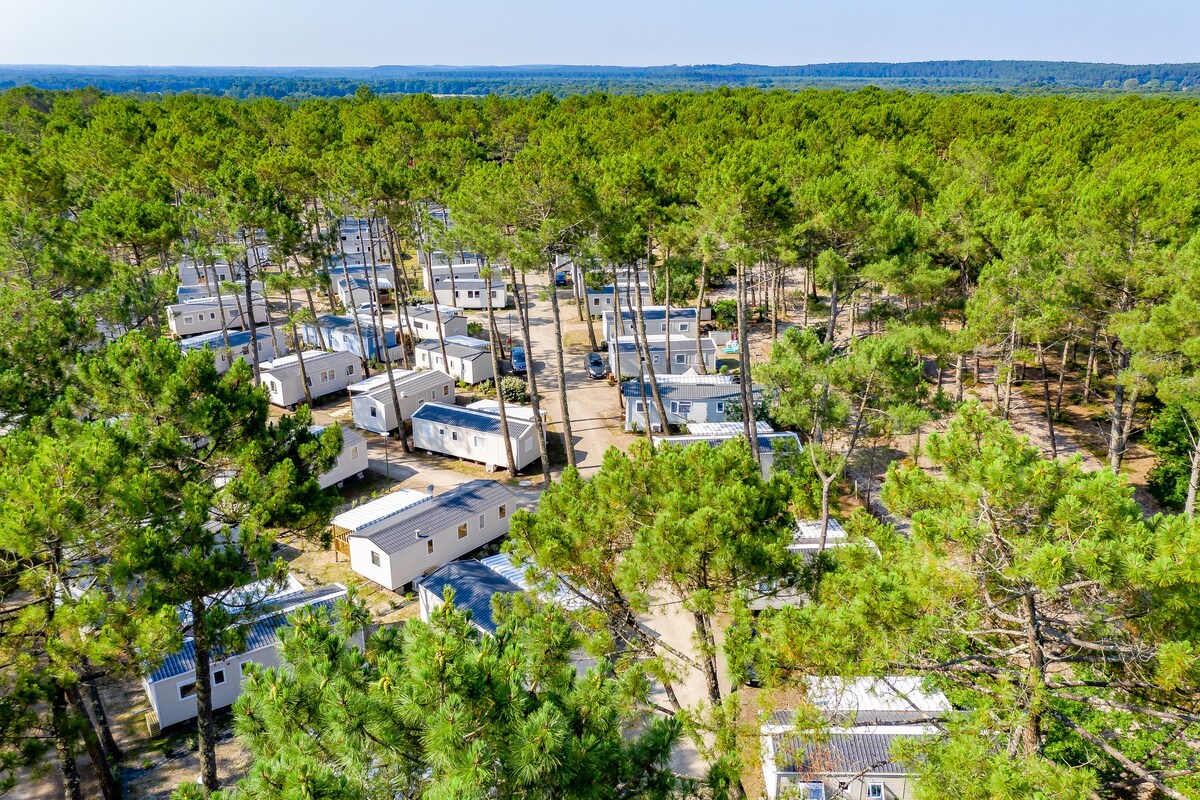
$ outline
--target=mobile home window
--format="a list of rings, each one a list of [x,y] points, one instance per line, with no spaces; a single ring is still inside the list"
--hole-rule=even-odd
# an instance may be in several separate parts
[[[473,446],[478,447],[484,447],[484,441],[483,437],[477,436],[473,436]]]
[[[313,384],[312,385],[312,381],[311,377],[306,377],[305,380],[306,385],[310,387],[311,388]]]
[[[215,320],[216,318],[216,314],[215,312],[211,312],[210,315],[210,319]]]
[[[380,553],[375,551],[371,551],[371,562],[373,566],[381,566],[381,560]]]
[[[226,681],[225,673],[224,669],[217,669],[212,672],[214,686],[215,685],[223,685]]]
[[[354,365],[347,365],[346,370],[346,374],[351,377],[354,373]]]
[[[373,417],[377,417],[377,411],[376,407],[372,406],[370,409],[370,416]]]
[[[443,387],[443,396],[448,396],[449,392],[449,386],[448,384],[444,386]]]
[[[359,448],[356,446],[352,448],[351,455],[352,459],[359,459]]]
[[[458,538],[461,539],[466,537],[468,532],[468,526],[465,522],[458,525]]]
[[[725,402],[717,402],[715,405],[715,409],[716,413],[724,414],[725,410]]]
[[[478,525],[481,530],[485,527],[486,515],[481,513],[478,518]]]
[[[179,684],[178,688],[180,701],[196,695],[196,685],[195,681]]]
[[[644,406],[642,401],[638,400],[635,404],[635,411],[640,412],[644,412]]]
[[[434,554],[434,543],[432,539],[427,540],[427,554]]]
[[[451,431],[451,437],[453,441],[457,441],[459,437],[458,438],[458,433],[457,431],[453,431],[452,433]]]
[[[872,783],[868,785],[867,794],[867,798],[870,800],[881,800],[884,796],[884,787],[882,783]]]
[[[674,354],[674,359],[676,364],[687,364],[687,355],[682,353]]]
[[[501,504],[499,508],[498,514],[500,519],[504,519],[507,514],[506,504]]]
[[[689,330],[690,324],[686,322],[680,322],[678,326],[680,332],[688,332]]]
[[[192,324],[193,322],[193,317],[189,316],[185,316],[184,315],[183,320],[185,324]]]
[[[247,674],[249,665],[255,662],[250,661],[243,661],[239,666],[240,672],[243,676]]]
[[[667,329],[667,322],[666,324],[665,322],[660,324],[660,332],[666,333]]]

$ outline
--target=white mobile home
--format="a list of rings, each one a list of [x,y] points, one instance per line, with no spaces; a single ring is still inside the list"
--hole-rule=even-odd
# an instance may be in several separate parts
[[[379,277],[377,286],[366,276],[351,274],[349,282],[343,277],[334,277],[334,288],[339,300],[345,309],[355,309],[365,306],[388,305],[392,303],[394,291],[391,278]],[[378,291],[378,303],[376,303],[376,287]]]
[[[452,342],[445,342],[446,365],[443,359],[441,342],[435,339],[420,342],[414,349],[417,366],[423,369],[435,369],[440,370],[467,384],[476,384],[493,378],[494,374],[491,356],[489,351]]]
[[[689,425],[693,423],[724,422],[730,403],[740,402],[740,388],[730,375],[664,375],[656,379],[668,419],[668,425]],[[648,415],[652,430],[663,430],[654,402],[649,381],[641,382],[635,380],[622,383],[622,392],[625,399],[625,430],[646,430]]]
[[[354,429],[342,427],[343,445],[336,464],[327,471],[319,476],[319,486],[323,489],[335,485],[340,488],[344,481],[350,479],[362,479],[369,467],[368,445],[365,438]],[[314,426],[309,429],[318,436],[325,428],[321,426]]]
[[[215,280],[218,285],[227,281],[243,281],[245,276],[245,269],[242,263],[215,263],[210,265],[201,264],[191,259],[183,259],[178,266],[179,282],[182,286],[188,287],[199,286],[211,286]],[[252,263],[266,263],[268,246],[261,245],[258,252],[261,257],[257,262],[252,252]]]
[[[507,459],[499,412],[488,406],[461,407],[440,403],[425,403],[412,417],[414,448],[483,463],[490,470],[507,467]],[[510,441],[516,467],[520,470],[540,457],[536,428],[529,408],[506,404],[506,412]]]
[[[225,335],[219,331],[178,340],[179,347],[185,352],[202,350],[207,347],[211,350],[218,373],[223,374],[229,370],[233,362],[239,358],[244,358],[248,364],[260,363],[271,360],[286,353],[287,349],[283,341],[276,343],[272,338],[270,329],[264,325],[256,330],[257,346],[251,349],[251,337],[248,331],[235,330],[228,333],[228,343]]]
[[[711,318],[711,309],[703,308],[698,316],[695,308],[687,308],[671,307],[668,321],[667,309],[665,306],[644,307],[642,313],[645,323],[645,334],[650,335],[680,335],[694,338],[698,333],[700,324]],[[616,313],[610,310],[603,313],[603,333],[605,341],[612,341],[616,333]],[[631,311],[623,310],[620,314],[621,319],[620,338],[631,337],[634,331],[635,314]]]
[[[716,372],[717,350],[716,343],[708,337],[697,338],[684,335],[646,335],[645,345],[657,376],[664,374],[682,374],[690,371],[699,372],[701,363],[708,372]],[[608,340],[610,370],[617,376],[637,376],[639,372],[639,356],[637,342],[633,336]]]
[[[654,302],[650,287],[648,283],[639,284],[636,290],[633,284],[617,283],[615,290],[612,284],[596,288],[588,288],[584,291],[576,293],[585,295],[588,310],[593,317],[600,317],[607,311],[611,311],[619,305],[621,309],[628,311],[635,309],[638,301],[637,294],[640,294],[643,308],[652,307]]]
[[[482,633],[494,637],[498,627],[492,612],[492,598],[497,594],[515,594],[524,592],[523,588],[507,578],[482,560],[451,561],[426,577],[419,579],[417,586],[421,620],[428,622],[433,611],[444,603],[445,590],[453,589],[455,608],[470,613],[470,623]]]
[[[444,283],[449,287],[452,275],[454,284],[464,280],[481,281],[480,271],[482,267],[477,263],[471,262],[469,263],[457,263],[452,266],[448,265],[436,265],[429,269],[422,270],[423,289],[428,292],[435,286],[440,286]],[[430,284],[430,272],[432,272],[433,284]]]
[[[314,322],[305,322],[298,325],[297,329],[301,339],[312,348],[320,347],[323,341],[326,348],[335,351],[345,351],[362,357],[364,345],[366,360],[383,362],[385,355],[379,345],[378,322],[369,315],[357,315],[357,328],[355,317],[328,314],[319,316]],[[395,329],[384,325],[382,338],[387,347],[387,356],[394,361],[403,360],[403,350],[399,343]]]
[[[218,295],[222,295],[223,301],[236,309],[239,302],[244,303],[244,291],[233,292],[229,291],[221,292],[218,286],[207,284],[181,285],[176,288],[176,303],[185,303],[191,301],[209,300],[215,302]],[[263,284],[259,281],[252,281],[251,286],[252,297],[257,297],[263,295]]]
[[[434,292],[439,303],[454,306],[459,308],[479,310],[487,308],[488,299],[485,293],[488,289],[488,281],[480,280],[456,280],[453,288],[448,280],[438,284]],[[507,288],[505,281],[493,278],[490,283],[491,303],[493,309],[503,309],[508,305]]]
[[[442,336],[466,336],[468,331],[468,320],[458,309],[439,306],[438,312],[441,318],[441,328],[439,332],[437,315],[431,305],[409,306],[406,311],[401,309],[400,322],[409,326],[410,338],[416,341],[428,339],[436,339]]]
[[[228,295],[222,297],[219,303],[216,299],[196,299],[167,306],[168,327],[175,336],[186,337],[222,330],[222,306],[227,328],[247,328],[249,323],[238,310],[245,308],[245,298]],[[254,296],[253,301],[253,313],[256,323],[264,326],[267,322],[267,306],[262,296]]]
[[[495,481],[473,480],[437,496],[428,496],[394,509],[395,501],[390,501],[389,511],[377,519],[350,530],[339,530],[335,519],[335,535],[341,538],[349,553],[351,570],[388,589],[397,591],[441,566],[508,533],[512,513],[517,507],[517,497],[508,487]],[[354,510],[364,517],[369,516],[371,503]]]
[[[910,800],[916,795],[915,779],[908,765],[896,759],[894,747],[902,741],[938,735],[938,729],[931,721],[953,712],[947,699],[940,691],[926,692],[920,678],[904,676],[847,680],[829,677],[805,677],[808,701],[818,710],[829,728],[818,731],[798,729],[794,712],[777,712],[760,730],[763,752],[763,768],[767,797],[800,797],[812,800]]]
[[[360,428],[385,435],[398,427],[392,390],[386,373],[380,373],[349,387],[354,424]],[[396,394],[399,399],[401,414],[405,420],[410,419],[420,406],[428,402],[454,403],[455,393],[455,380],[439,370],[393,370]]]
[[[361,378],[361,360],[354,353],[342,352],[307,351],[303,354],[304,362],[304,371],[307,377],[310,394],[315,399],[344,389]],[[291,408],[305,401],[305,397],[298,355],[291,355],[262,364],[262,384],[268,388],[271,402],[277,406]]]
[[[213,708],[219,709],[231,706],[240,695],[247,665],[256,664],[266,667],[279,667],[278,647],[280,630],[287,624],[287,616],[304,607],[333,610],[335,601],[347,594],[345,587],[336,584],[306,589],[290,576],[286,587],[261,601],[260,613],[246,624],[246,646],[242,651],[224,658],[214,655],[210,670]],[[169,656],[157,670],[143,679],[143,685],[159,725],[164,728],[196,717],[196,674],[194,641],[187,635],[181,650]],[[356,638],[355,645],[362,647],[361,632]]]

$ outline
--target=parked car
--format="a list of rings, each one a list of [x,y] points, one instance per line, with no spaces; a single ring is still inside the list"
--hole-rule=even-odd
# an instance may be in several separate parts
[[[526,374],[527,370],[525,347],[513,347],[511,350],[511,366],[513,374]]]
[[[601,379],[606,378],[609,372],[609,368],[606,362],[600,354],[593,352],[587,353],[586,364],[587,374],[593,379]]]
[[[567,273],[559,270],[555,275],[554,280],[554,285],[557,287],[565,287],[569,284]]]

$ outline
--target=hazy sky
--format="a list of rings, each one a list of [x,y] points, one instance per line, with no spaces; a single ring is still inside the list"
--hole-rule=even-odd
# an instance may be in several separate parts
[[[948,59],[1033,59],[1147,63],[1200,61],[1200,0],[721,0],[423,0],[0,0],[0,63],[140,65],[369,66],[384,64],[581,64],[634,65],[722,63],[800,64],[833,61],[910,61]]]

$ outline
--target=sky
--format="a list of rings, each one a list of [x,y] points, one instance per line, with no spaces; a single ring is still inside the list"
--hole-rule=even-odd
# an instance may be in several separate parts
[[[638,65],[740,63],[787,65],[847,61],[916,61],[950,59],[1023,59],[1141,63],[1200,62],[1200,0],[807,0],[421,0],[13,0],[0,0],[0,64],[255,66],[366,66],[406,64],[498,65],[527,64]]]

